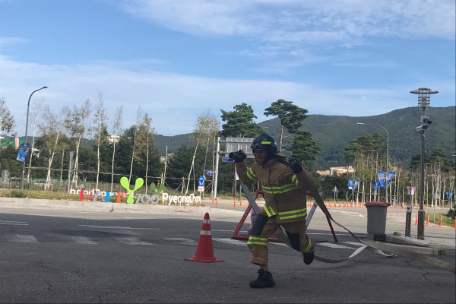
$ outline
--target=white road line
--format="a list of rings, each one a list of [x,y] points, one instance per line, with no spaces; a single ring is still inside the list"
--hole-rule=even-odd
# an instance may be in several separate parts
[[[0,220],[0,225],[30,225],[26,222],[10,221],[8,221]]]
[[[147,242],[142,241],[135,237],[124,237],[120,238],[115,238],[119,241],[128,245],[146,245],[146,246],[150,245],[154,245],[153,243]]]
[[[359,242],[344,242],[344,243],[360,247],[366,246],[365,245]]]
[[[195,240],[184,238],[163,238],[163,240],[169,241],[178,242],[182,244],[189,245],[195,245],[198,243],[194,241]]]
[[[94,241],[87,237],[83,236],[72,236],[73,241],[77,243],[84,244],[98,244],[98,243]]]
[[[241,241],[229,238],[213,238],[213,240],[218,242],[230,244],[238,246],[246,246],[246,243]]]
[[[88,225],[79,225],[77,226],[84,227],[94,228],[107,229],[130,229],[135,230],[133,229],[142,230],[161,230],[158,228],[136,228],[132,227],[116,226],[106,226]]]
[[[37,239],[32,235],[13,234],[8,234],[4,236],[6,237],[6,239],[13,242],[32,243],[38,243]]]
[[[323,246],[331,248],[342,249],[349,249],[353,250],[353,248],[347,246],[339,245],[338,244],[322,242],[323,243],[317,243],[318,246]]]

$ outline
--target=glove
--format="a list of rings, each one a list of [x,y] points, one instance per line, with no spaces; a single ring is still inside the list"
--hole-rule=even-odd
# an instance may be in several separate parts
[[[290,167],[293,171],[295,173],[300,173],[302,171],[302,167],[301,163],[296,157],[292,156],[289,160],[288,162]]]
[[[242,150],[238,150],[240,151],[234,152],[229,153],[229,158],[233,159],[234,161],[238,163],[244,161],[247,156]]]

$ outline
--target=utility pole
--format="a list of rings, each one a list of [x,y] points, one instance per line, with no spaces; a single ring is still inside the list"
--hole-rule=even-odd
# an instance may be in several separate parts
[[[420,187],[420,205],[418,213],[418,224],[417,239],[424,239],[424,187],[424,168],[425,146],[425,137],[424,133],[432,122],[427,114],[426,116],[426,111],[429,107],[430,101],[430,94],[435,94],[439,92],[428,88],[418,88],[420,89],[409,91],[413,94],[418,94],[418,106],[422,113],[421,120],[421,125],[415,128],[417,132],[419,132],[421,140],[421,155],[420,164],[421,168]]]

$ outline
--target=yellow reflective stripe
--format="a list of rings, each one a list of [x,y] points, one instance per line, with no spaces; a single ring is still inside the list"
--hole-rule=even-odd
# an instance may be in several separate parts
[[[268,216],[269,217],[276,215],[276,213],[269,205],[265,204],[264,207],[264,209]]]
[[[268,245],[268,239],[266,238],[250,236],[247,243],[249,245],[253,245],[253,244],[257,245],[266,246]]]
[[[301,209],[293,210],[289,211],[279,212],[279,219],[282,220],[296,218],[300,217],[304,217],[307,215],[307,211],[306,208]]]
[[[256,175],[250,167],[249,170],[247,172],[247,177],[252,180],[255,181],[259,180],[258,179]]]
[[[297,187],[299,183],[299,182],[295,174],[294,176],[293,174],[292,181]]]
[[[262,141],[261,143],[262,145],[269,144],[270,146],[271,142],[269,141]]]
[[[287,185],[271,187],[265,186],[262,185],[262,189],[265,193],[272,194],[279,194],[288,192],[294,190],[299,189],[299,187],[295,184],[285,184]]]
[[[306,247],[303,252],[305,252],[309,251],[312,246],[313,242],[313,241],[312,239],[308,238],[308,243]]]

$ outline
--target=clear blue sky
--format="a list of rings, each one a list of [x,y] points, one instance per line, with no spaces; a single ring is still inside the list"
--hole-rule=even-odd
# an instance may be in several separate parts
[[[263,116],[264,109],[278,99],[284,99],[308,110],[308,114],[367,116],[382,114],[401,108],[417,106],[417,96],[408,92],[422,86],[440,91],[431,97],[431,107],[442,107],[455,105],[455,0],[175,0],[0,0],[0,98],[6,99],[6,106],[15,118],[17,135],[24,136],[27,102],[31,92],[45,85],[50,88],[34,93],[31,106],[41,100],[57,112],[64,106],[80,105],[89,98],[94,105],[101,92],[109,115],[114,116],[116,108],[123,105],[123,127],[128,128],[135,123],[138,112],[150,114],[156,134],[172,135],[192,133],[197,117],[206,114],[221,116],[220,109],[231,112],[236,104],[246,103],[252,105],[259,122],[272,118]]]

